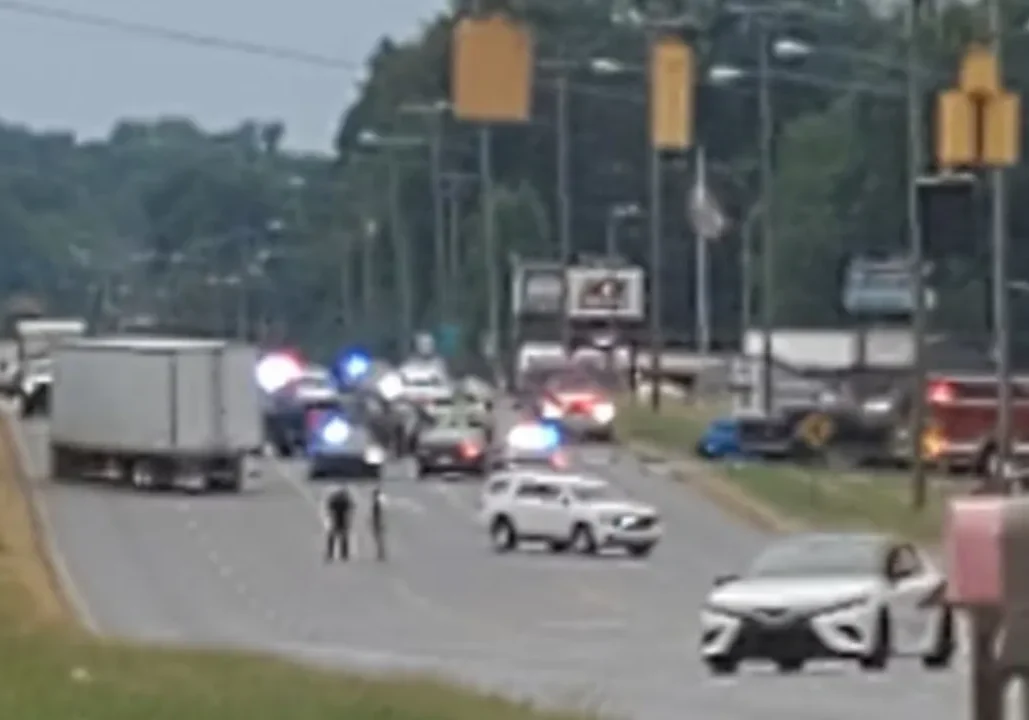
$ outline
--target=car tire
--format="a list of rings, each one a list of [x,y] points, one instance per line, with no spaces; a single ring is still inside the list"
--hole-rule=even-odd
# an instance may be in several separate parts
[[[863,670],[877,672],[886,670],[888,666],[892,648],[891,633],[891,628],[888,614],[884,611],[879,614],[874,644],[869,654],[859,659],[859,664]]]
[[[518,543],[518,538],[517,533],[512,523],[508,518],[502,516],[497,518],[491,523],[490,530],[490,536],[494,550],[499,553],[506,553],[517,549]]]
[[[583,523],[579,523],[573,529],[570,537],[569,544],[574,551],[581,555],[593,555],[597,553],[598,547],[594,536],[589,526]]]
[[[776,667],[779,673],[784,674],[794,674],[802,671],[806,662],[805,658],[790,657],[786,658],[779,658],[775,660]]]
[[[739,665],[739,661],[736,657],[730,656],[714,656],[705,658],[704,661],[710,673],[715,676],[723,676],[734,675],[738,671]]]
[[[954,635],[954,616],[952,611],[947,609],[943,618],[942,625],[935,647],[926,655],[922,659],[923,667],[928,670],[942,670],[950,667],[956,647]]]
[[[641,543],[627,546],[627,550],[630,556],[634,558],[644,558],[649,556],[655,547],[655,543]]]

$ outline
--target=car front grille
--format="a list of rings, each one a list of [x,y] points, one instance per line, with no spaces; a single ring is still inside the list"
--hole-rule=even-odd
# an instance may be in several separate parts
[[[653,516],[640,516],[630,520],[623,526],[629,530],[647,530],[656,526],[658,522],[657,518]]]
[[[738,635],[733,652],[744,657],[766,658],[797,657],[814,657],[827,655],[827,649],[806,621],[785,617],[783,622],[769,622],[752,618],[746,619]]]

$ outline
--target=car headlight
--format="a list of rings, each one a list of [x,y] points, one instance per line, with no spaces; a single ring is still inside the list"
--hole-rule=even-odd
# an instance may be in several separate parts
[[[597,422],[604,423],[609,423],[615,418],[615,409],[612,403],[599,403],[594,406],[592,412],[593,417]]]
[[[811,613],[813,615],[823,615],[848,610],[868,604],[871,599],[869,596],[860,596],[833,603],[829,605],[818,608]]]
[[[373,446],[366,449],[364,456],[367,463],[376,465],[381,464],[385,461],[386,454],[383,448],[377,446]]]
[[[703,606],[703,611],[716,615],[733,618],[741,618],[745,614],[737,610],[712,603],[705,603]]]

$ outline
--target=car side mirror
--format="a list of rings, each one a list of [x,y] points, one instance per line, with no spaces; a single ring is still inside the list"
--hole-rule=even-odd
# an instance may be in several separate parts
[[[714,587],[720,587],[731,583],[736,581],[740,579],[739,575],[733,574],[723,574],[725,575],[720,575],[715,578],[713,583]]]

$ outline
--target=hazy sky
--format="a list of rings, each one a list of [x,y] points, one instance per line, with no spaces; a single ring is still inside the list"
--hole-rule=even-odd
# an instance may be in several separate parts
[[[328,152],[342,110],[353,100],[359,71],[332,69],[187,45],[23,15],[4,9],[0,5],[0,118],[40,128],[72,129],[86,137],[103,137],[117,118],[150,117],[162,114],[188,115],[211,129],[226,128],[246,118],[281,119],[287,124],[287,146]],[[360,66],[382,34],[408,38],[423,22],[446,5],[446,0],[111,0],[23,0],[35,6],[66,9],[256,43],[276,45],[349,60]]]

